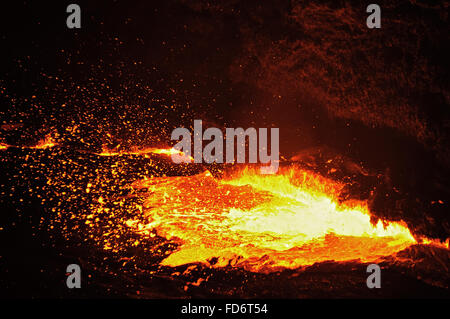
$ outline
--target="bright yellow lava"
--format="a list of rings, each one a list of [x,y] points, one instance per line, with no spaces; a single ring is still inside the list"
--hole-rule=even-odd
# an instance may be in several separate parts
[[[293,268],[329,260],[342,261],[358,259],[363,262],[373,261],[382,256],[390,255],[417,242],[404,223],[390,222],[371,224],[367,203],[354,201],[340,204],[337,199],[342,185],[307,171],[291,167],[274,175],[260,175],[257,170],[245,170],[228,178],[217,180],[208,172],[193,176],[159,177],[140,181],[134,184],[135,188],[147,188],[143,211],[149,223],[143,224],[135,220],[127,220],[127,225],[144,236],[154,228],[160,236],[179,243],[178,249],[166,258],[162,264],[172,266],[198,262],[220,267],[228,265],[240,266],[253,271],[273,271],[281,267]]]

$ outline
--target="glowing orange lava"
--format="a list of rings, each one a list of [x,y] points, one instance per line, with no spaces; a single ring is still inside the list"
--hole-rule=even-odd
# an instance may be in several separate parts
[[[34,146],[33,146],[29,148],[38,149],[44,149],[53,147],[57,145],[53,139],[50,135],[48,135],[43,139],[42,139]]]
[[[118,151],[110,150],[106,148],[104,148],[102,152],[97,155],[104,156],[108,156],[131,155],[146,155],[151,153],[152,154],[160,154],[170,156],[173,154],[178,154],[188,159],[187,161],[189,162],[193,162],[194,160],[192,157],[185,154],[181,151],[171,148],[163,149],[159,148],[151,148],[137,149],[129,151]]]
[[[134,188],[147,189],[143,210],[148,223],[130,219],[125,224],[144,236],[150,235],[154,228],[159,235],[179,243],[178,249],[163,260],[162,265],[174,266],[198,262],[218,267],[229,265],[241,266],[253,271],[271,271],[281,268],[294,268],[328,260],[341,261],[358,259],[363,262],[368,262],[396,252],[416,243],[408,228],[402,223],[380,221],[375,225],[371,224],[367,203],[353,201],[340,204],[337,198],[343,186],[313,173],[296,168],[282,169],[275,175],[260,175],[258,170],[247,169],[230,177],[220,180],[216,179],[208,172],[193,176],[158,177],[135,182]]]
[[[52,139],[51,135],[46,135],[43,139],[39,140],[37,144],[33,146],[23,146],[9,145],[4,143],[0,143],[0,150],[5,150],[11,147],[13,148],[32,149],[45,149],[53,147],[57,145],[53,138]]]

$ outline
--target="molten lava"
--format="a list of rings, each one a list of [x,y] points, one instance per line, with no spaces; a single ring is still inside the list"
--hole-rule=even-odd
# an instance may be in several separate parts
[[[97,155],[103,156],[107,156],[130,155],[144,155],[144,156],[148,154],[159,154],[169,156],[174,155],[172,154],[177,154],[187,159],[186,162],[193,162],[194,160],[192,157],[187,155],[181,151],[177,150],[173,148],[167,149],[155,148],[151,148],[137,149],[129,151],[117,151],[104,148],[102,152]]]
[[[51,136],[52,135],[48,135],[43,139],[42,139],[34,146],[33,146],[29,148],[40,149],[44,149],[53,147],[57,145]]]
[[[57,145],[52,136],[50,134],[39,140],[37,144],[33,146],[23,146],[9,145],[4,143],[0,143],[0,150],[5,150],[11,147],[13,148],[32,149],[44,149],[51,148]]]
[[[338,197],[343,185],[308,171],[292,167],[281,171],[276,175],[260,175],[257,170],[247,169],[221,180],[215,179],[208,171],[194,176],[158,177],[142,180],[132,184],[135,189],[147,189],[143,212],[149,223],[133,219],[127,220],[125,224],[144,236],[153,235],[151,231],[156,228],[157,234],[178,243],[178,249],[163,260],[162,264],[172,266],[200,262],[216,267],[231,265],[244,267],[253,271],[273,271],[279,268],[295,268],[327,260],[342,261],[358,259],[362,262],[369,262],[394,253],[416,243],[408,228],[402,223],[379,221],[375,226],[371,222],[367,203],[352,201],[339,203]]]

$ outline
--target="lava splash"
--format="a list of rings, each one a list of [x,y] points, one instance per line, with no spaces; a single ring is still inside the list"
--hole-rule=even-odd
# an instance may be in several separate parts
[[[271,272],[283,268],[296,268],[323,261],[336,261],[359,260],[365,263],[395,253],[417,242],[403,222],[380,221],[376,224],[371,223],[371,216],[366,202],[352,200],[341,203],[338,198],[343,185],[306,170],[290,167],[279,171],[277,175],[260,175],[257,170],[247,168],[222,179],[216,179],[209,171],[193,176],[156,177],[135,182],[132,187],[144,192],[145,199],[142,211],[147,222],[132,218],[126,221],[127,226],[143,236],[153,235],[153,229],[159,235],[177,243],[179,247],[162,261],[162,265],[175,266],[192,263],[203,263],[214,267],[237,266],[253,271]]]

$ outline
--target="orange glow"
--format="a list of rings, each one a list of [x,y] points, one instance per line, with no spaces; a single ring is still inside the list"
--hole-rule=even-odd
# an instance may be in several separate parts
[[[162,154],[170,156],[174,154],[178,154],[185,158],[187,158],[189,162],[193,162],[195,160],[190,156],[187,155],[183,152],[172,148],[170,149],[154,149],[150,152],[156,154]]]
[[[2,143],[0,143],[0,150],[4,150],[9,148],[11,147],[15,148],[30,149],[44,149],[53,147],[57,145],[56,143],[50,135],[47,135],[47,136],[39,141],[36,145],[32,146],[20,146],[10,145]]]
[[[417,242],[404,223],[380,221],[375,225],[371,224],[367,203],[354,201],[339,203],[338,196],[343,185],[305,170],[291,168],[281,170],[275,175],[260,175],[258,170],[247,169],[218,181],[208,171],[195,176],[157,177],[136,182],[132,187],[149,190],[142,210],[148,222],[141,222],[137,220],[128,220],[124,223],[142,236],[153,236],[151,230],[156,229],[157,234],[179,244],[178,249],[163,260],[162,265],[174,266],[197,262],[210,264],[215,267],[222,267],[231,264],[255,271],[273,271],[280,267],[293,268],[328,260],[342,261],[357,259],[363,262],[374,261],[380,257],[392,254]]]
[[[162,149],[158,148],[149,148],[139,149],[128,151],[118,151],[110,150],[106,148],[104,148],[102,152],[97,155],[104,156],[108,156],[131,155],[146,155],[151,153],[152,154],[160,154],[170,156],[173,154],[178,154],[187,158],[189,162],[193,162],[194,159],[190,156],[186,155],[182,152],[173,148]]]
[[[421,243],[425,245],[431,245],[437,247],[449,249],[450,247],[450,241],[448,238],[445,242],[441,242],[441,241],[437,239],[433,239],[423,238],[422,240],[421,238]]]
[[[43,139],[42,139],[34,146],[33,146],[29,148],[36,149],[44,149],[53,147],[57,145],[53,139],[50,135],[48,135]]]

